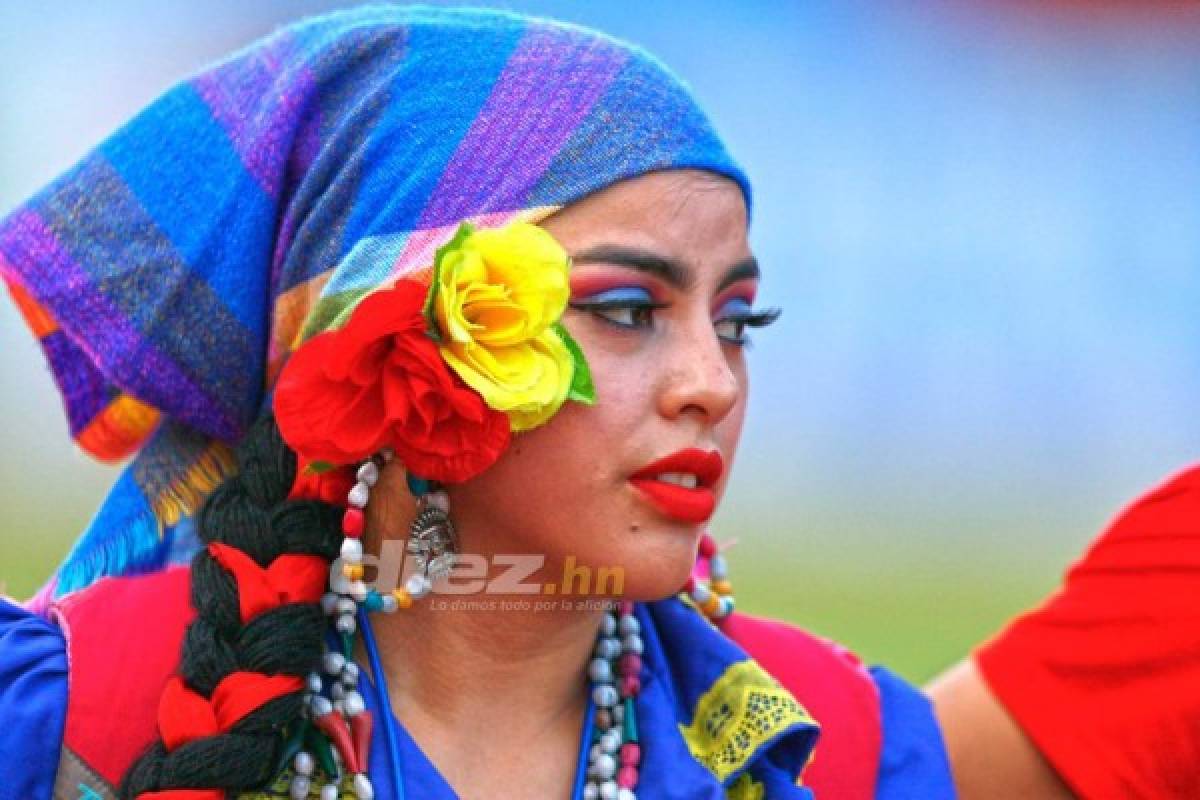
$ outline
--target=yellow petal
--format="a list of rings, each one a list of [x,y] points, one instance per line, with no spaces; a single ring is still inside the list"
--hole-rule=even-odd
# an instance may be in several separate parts
[[[470,237],[472,245],[487,263],[488,281],[508,286],[515,301],[527,310],[530,316],[530,338],[538,335],[562,315],[569,297],[569,259],[565,250],[548,232],[537,226],[526,223],[514,223],[504,228],[478,230]]]
[[[539,383],[543,394],[534,408],[517,410],[509,413],[510,423],[514,432],[528,430],[546,422],[556,413],[565,401],[570,389],[574,366],[570,351],[554,329],[549,328],[531,344],[543,368]]]
[[[513,431],[526,430],[546,422],[561,406],[569,392],[574,366],[570,351],[551,325],[560,318],[569,298],[569,257],[555,239],[542,228],[526,223],[514,223],[506,227],[478,230],[467,237],[456,250],[443,254],[434,311],[446,338],[440,349],[447,364],[494,409],[508,412]]]

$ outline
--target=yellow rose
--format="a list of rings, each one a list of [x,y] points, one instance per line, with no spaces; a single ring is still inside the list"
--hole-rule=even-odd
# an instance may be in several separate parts
[[[528,430],[547,421],[559,408],[570,393],[579,353],[568,345],[563,329],[554,327],[564,310],[569,296],[567,253],[549,233],[533,224],[517,222],[504,228],[473,231],[465,225],[450,243],[439,251],[432,290],[431,315],[441,336],[441,354],[449,366],[494,409],[507,412],[514,431]]]
[[[513,432],[528,430],[545,422],[561,407],[569,392],[574,366],[571,353],[554,328],[548,328],[535,338],[521,344],[499,347],[490,347],[473,343],[452,343],[442,347],[441,352],[448,365],[472,388],[482,396],[489,407],[507,412]]]

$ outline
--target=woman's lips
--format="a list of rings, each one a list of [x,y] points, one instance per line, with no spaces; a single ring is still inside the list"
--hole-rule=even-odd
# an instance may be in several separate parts
[[[651,463],[631,476],[630,482],[664,515],[686,523],[701,523],[709,519],[715,510],[716,500],[713,488],[723,472],[723,462],[718,452],[688,448]],[[658,478],[670,474],[695,476],[695,487],[691,488]]]
[[[715,509],[716,500],[713,491],[707,488],[690,489],[674,484],[647,478],[631,478],[630,482],[635,486],[665,515],[686,523],[702,523],[711,517]]]

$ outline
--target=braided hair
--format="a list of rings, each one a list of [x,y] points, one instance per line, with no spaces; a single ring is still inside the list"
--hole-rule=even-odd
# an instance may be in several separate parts
[[[205,545],[219,543],[242,551],[264,568],[282,554],[314,555],[330,562],[339,555],[341,510],[321,501],[288,499],[297,472],[296,456],[283,441],[272,415],[266,415],[254,425],[236,451],[238,472],[220,485],[207,500],[197,518],[198,534]],[[322,656],[325,619],[318,603],[287,603],[264,611],[245,623],[239,612],[238,584],[206,548],[197,553],[191,564],[191,602],[198,615],[186,631],[179,670],[186,687],[209,699],[222,679],[238,670],[303,678],[318,668]],[[281,730],[301,714],[302,691],[293,691],[264,703],[234,724],[228,732],[195,739],[168,751],[161,739],[153,743],[126,773],[120,788],[120,798],[131,800],[143,792],[176,788],[212,788],[235,792],[259,789],[271,781],[282,744]]]

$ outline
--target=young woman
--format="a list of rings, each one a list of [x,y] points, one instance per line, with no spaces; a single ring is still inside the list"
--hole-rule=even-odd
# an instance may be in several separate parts
[[[281,797],[890,798],[953,797],[950,769],[930,702],[899,679],[793,627],[735,612],[725,562],[705,530],[733,464],[748,392],[744,337],[776,316],[753,305],[761,270],[747,244],[750,186],[682,84],[644,52],[579,28],[492,12],[373,8],[322,17],[287,29],[174,88],[0,225],[0,273],[48,353],[79,444],[101,458],[135,457],[63,567],[27,606],[0,604],[0,750],[10,757],[0,796],[213,800],[226,796]],[[1019,754],[1037,780],[1058,780],[1018,731],[997,754]],[[968,694],[954,689],[938,700],[953,739]],[[960,786],[981,773],[954,748]]]

